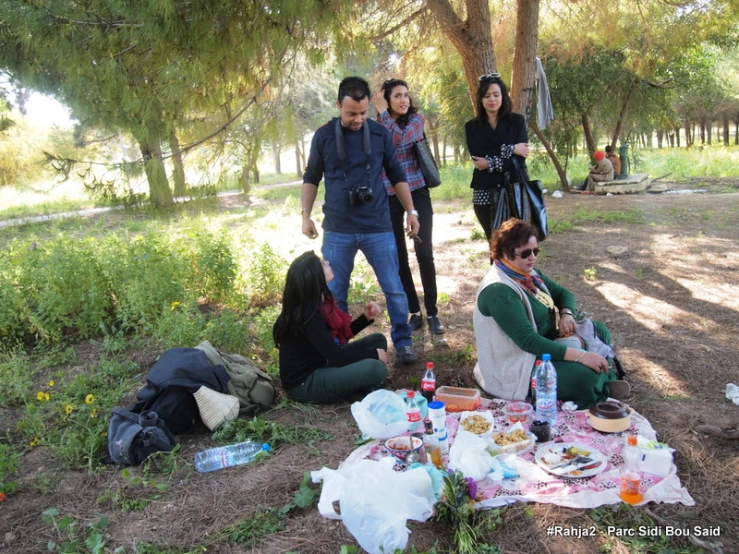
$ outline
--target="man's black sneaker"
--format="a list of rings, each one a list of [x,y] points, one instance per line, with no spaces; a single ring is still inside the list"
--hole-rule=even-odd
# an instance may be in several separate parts
[[[436,335],[440,335],[445,333],[445,329],[443,325],[439,319],[437,315],[427,317],[428,324],[430,332]]]
[[[396,353],[400,362],[403,364],[408,365],[418,362],[418,359],[411,345],[401,346],[403,347],[396,348]]]
[[[411,314],[408,323],[410,327],[412,332],[422,328],[423,326],[423,319],[419,312],[419,314]]]

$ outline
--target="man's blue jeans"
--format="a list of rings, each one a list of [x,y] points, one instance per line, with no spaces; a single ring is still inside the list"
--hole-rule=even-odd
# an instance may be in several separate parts
[[[329,283],[329,287],[340,309],[348,313],[347,300],[351,274],[353,270],[355,257],[358,250],[362,252],[373,269],[382,290],[385,295],[388,313],[392,325],[391,337],[396,349],[412,345],[411,330],[408,324],[408,302],[400,278],[397,251],[393,232],[357,234],[330,232],[324,234],[322,249],[323,258],[329,262],[334,274],[334,279]]]

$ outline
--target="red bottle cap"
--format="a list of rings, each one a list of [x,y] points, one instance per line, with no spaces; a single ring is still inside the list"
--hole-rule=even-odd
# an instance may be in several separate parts
[[[413,391],[408,391],[407,393],[407,397],[410,398],[414,398],[415,396],[415,392]]]
[[[638,444],[637,437],[635,436],[628,436],[627,439],[627,444],[630,446],[635,446]]]
[[[427,362],[426,365],[426,369],[434,369],[434,363],[432,362]]]

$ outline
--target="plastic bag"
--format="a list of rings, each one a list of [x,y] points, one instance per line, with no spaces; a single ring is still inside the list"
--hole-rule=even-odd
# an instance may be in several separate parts
[[[334,519],[341,519],[362,548],[371,554],[387,553],[405,549],[410,531],[407,527],[407,520],[425,521],[433,514],[433,506],[436,501],[430,476],[424,468],[410,469],[402,473],[393,471],[393,459],[385,458],[379,461],[362,460],[334,471],[327,468],[311,473],[313,482],[324,482],[318,506],[322,516]],[[336,514],[333,504],[337,499],[342,515]]]
[[[467,477],[480,481],[486,477],[493,467],[492,456],[486,449],[488,444],[486,440],[470,432],[460,429],[457,434],[450,450],[448,468],[453,471],[459,470]]]
[[[408,430],[405,401],[395,393],[384,389],[375,391],[369,394],[360,402],[355,402],[351,407],[352,414],[365,440],[370,438],[383,440],[395,437],[402,434]]]

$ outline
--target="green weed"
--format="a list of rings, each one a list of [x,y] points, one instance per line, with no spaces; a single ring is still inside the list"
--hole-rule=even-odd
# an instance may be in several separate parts
[[[10,480],[10,476],[16,472],[20,464],[20,454],[12,449],[9,444],[0,443],[0,494],[7,495],[13,492],[17,487],[17,482]]]
[[[31,369],[30,357],[24,352],[20,350],[16,350],[5,353],[0,353],[0,404],[7,406],[16,406],[21,404],[30,400],[32,396],[33,375],[34,373]]]
[[[60,516],[59,510],[55,508],[50,508],[43,511],[42,516],[44,522],[53,527],[57,537],[57,541],[49,541],[47,546],[48,550],[57,552],[61,554],[75,554],[80,553],[101,554],[105,553],[105,544],[104,533],[110,522],[107,516],[99,515],[96,521],[90,522],[83,526],[71,516]]]
[[[586,280],[590,281],[594,281],[596,278],[597,272],[597,268],[593,267],[589,268],[587,268],[583,270],[585,277]]]
[[[334,438],[332,434],[319,428],[304,426],[289,426],[279,423],[266,420],[262,417],[256,417],[250,420],[240,419],[229,421],[216,431],[213,436],[214,440],[223,444],[228,444],[242,442],[249,440],[269,443],[273,450],[283,443],[300,443],[312,446],[319,442]]]

